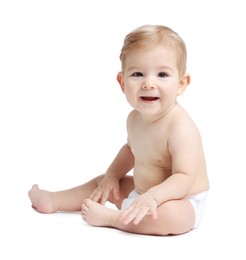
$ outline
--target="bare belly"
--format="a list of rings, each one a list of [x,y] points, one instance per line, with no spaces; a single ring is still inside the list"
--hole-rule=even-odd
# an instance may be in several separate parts
[[[170,170],[166,170],[162,168],[164,167],[135,167],[134,171],[133,172],[134,182],[136,191],[141,194],[145,192],[152,187],[157,185],[161,183],[167,179],[171,174]]]

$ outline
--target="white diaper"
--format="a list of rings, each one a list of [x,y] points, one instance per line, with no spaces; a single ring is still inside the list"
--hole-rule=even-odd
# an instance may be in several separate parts
[[[193,196],[188,197],[188,199],[192,205],[194,209],[195,213],[195,218],[196,216],[195,222],[194,229],[198,227],[200,224],[203,217],[206,205],[207,195],[208,195],[208,191],[204,191],[204,192],[199,193]]]
[[[202,218],[203,217],[206,205],[206,202],[208,191],[204,191],[193,196],[188,197],[188,199],[192,205],[194,209],[195,213],[195,222],[194,229],[198,227],[200,225]],[[122,211],[123,210],[129,207],[132,203],[140,194],[134,190],[128,195],[128,197],[127,198],[123,200],[121,207]]]
[[[130,192],[127,198],[123,200],[121,207],[122,211],[123,210],[127,208],[131,205],[134,200],[135,202],[135,200],[140,194],[134,190],[131,192]]]

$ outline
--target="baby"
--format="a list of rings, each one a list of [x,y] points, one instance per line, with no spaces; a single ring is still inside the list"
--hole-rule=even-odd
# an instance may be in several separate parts
[[[207,195],[209,188],[209,182],[206,170],[206,164],[200,134],[195,124],[187,113],[177,101],[177,96],[182,95],[185,91],[190,81],[190,77],[186,72],[186,48],[184,42],[177,33],[167,27],[159,25],[145,25],[134,30],[125,37],[120,56],[122,67],[117,76],[117,80],[128,102],[133,108],[127,119],[127,128],[128,138],[105,173],[79,186],[66,190],[54,192],[42,190],[35,184],[29,192],[29,196],[33,207],[38,211],[44,213],[52,213],[58,211],[81,211],[83,219],[92,226],[107,226],[133,233],[155,235],[183,234],[199,226],[203,215]],[[118,209],[104,207],[107,201],[115,204]],[[132,169],[134,174],[128,174]]]

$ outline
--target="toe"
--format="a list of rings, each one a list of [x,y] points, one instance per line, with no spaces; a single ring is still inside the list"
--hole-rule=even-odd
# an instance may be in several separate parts
[[[87,208],[88,209],[91,205],[93,202],[93,201],[89,199],[85,199],[82,205],[85,205]]]
[[[32,189],[39,189],[39,186],[36,184],[35,183],[32,187]]]
[[[88,208],[84,202],[81,206],[81,210],[84,211],[88,210]]]

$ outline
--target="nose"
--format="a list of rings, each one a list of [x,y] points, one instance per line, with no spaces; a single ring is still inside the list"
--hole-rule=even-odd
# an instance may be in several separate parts
[[[148,90],[153,89],[157,88],[156,87],[155,83],[151,82],[147,81],[149,82],[144,82],[143,86],[142,87],[142,88]]]

